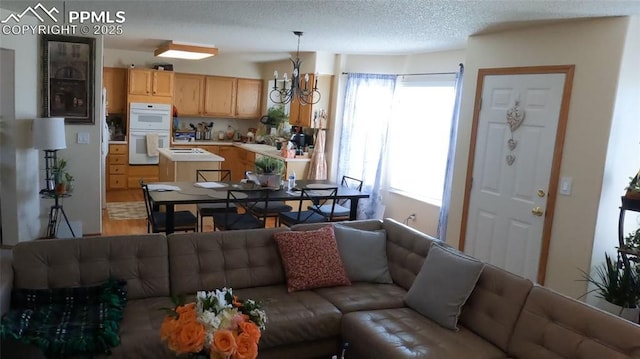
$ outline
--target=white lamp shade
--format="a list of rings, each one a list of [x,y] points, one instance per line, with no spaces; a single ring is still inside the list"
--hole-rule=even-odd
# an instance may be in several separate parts
[[[47,150],[51,150],[66,149],[65,119],[61,117],[53,117],[51,118],[37,118],[33,120],[33,144],[36,149]]]

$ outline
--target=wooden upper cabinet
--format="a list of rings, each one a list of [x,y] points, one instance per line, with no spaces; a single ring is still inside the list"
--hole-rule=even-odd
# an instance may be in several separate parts
[[[320,123],[314,122],[314,112],[324,109],[328,113],[330,109],[331,90],[332,86],[333,76],[329,75],[325,76],[323,75],[317,77],[318,83],[318,90],[320,93],[320,100],[315,104],[302,104],[295,98],[290,102],[289,117],[289,122],[291,125],[316,128],[320,126]],[[316,76],[313,74],[309,74],[309,86],[312,87],[316,80]],[[300,86],[304,89],[304,75],[303,73]],[[327,124],[326,123],[322,126],[326,128]]]
[[[204,111],[204,98],[205,78],[203,75],[185,74],[176,73],[174,80],[174,90],[173,101],[179,115],[187,115],[202,116]]]
[[[233,118],[235,117],[236,97],[237,79],[235,78],[226,77],[206,76],[205,81],[204,114],[208,116]]]
[[[103,70],[103,82],[106,89],[107,97],[107,113],[126,113],[126,99],[127,89],[126,85],[127,77],[127,69],[123,68],[117,68],[105,67]]]
[[[312,120],[313,116],[313,105],[309,104],[304,104],[300,102],[296,97],[290,103],[289,123],[296,126],[311,127]],[[309,81],[307,87],[312,88],[315,81],[315,74],[309,74]],[[299,86],[304,89],[304,73],[300,78],[300,82]]]
[[[174,73],[170,71],[159,71],[153,70],[152,85],[152,94],[155,96],[165,96],[169,97],[173,96],[173,89]]]
[[[163,71],[148,69],[129,69],[129,94],[134,95],[141,95],[158,96],[171,97],[173,94],[173,72],[169,71]]]
[[[236,110],[235,114],[237,118],[254,119],[258,119],[262,113],[261,105],[263,81],[262,80],[248,79],[237,79]]]

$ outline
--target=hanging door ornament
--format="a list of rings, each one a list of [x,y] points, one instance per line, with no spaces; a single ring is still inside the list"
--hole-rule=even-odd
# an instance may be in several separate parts
[[[510,166],[514,163],[516,158],[513,152],[519,143],[513,138],[513,132],[519,128],[523,122],[525,117],[525,111],[519,107],[519,100],[516,100],[514,107],[508,109],[506,114],[507,122],[510,128],[511,136],[507,143],[508,147],[510,151],[510,154],[506,156],[506,163]]]

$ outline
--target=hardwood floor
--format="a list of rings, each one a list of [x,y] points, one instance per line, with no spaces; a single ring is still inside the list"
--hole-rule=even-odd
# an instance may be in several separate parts
[[[134,234],[147,233],[147,219],[127,220],[114,220],[110,219],[106,209],[103,209],[102,214],[102,236],[113,235]],[[142,191],[139,189],[124,189],[122,190],[115,190],[107,191],[106,198],[107,202],[124,202],[143,201]]]
[[[115,235],[134,234],[147,233],[147,223],[146,219],[128,220],[114,220],[110,219],[106,209],[103,209],[102,214],[102,236]],[[124,202],[143,201],[143,195],[141,189],[124,189],[122,190],[115,190],[107,191],[106,198],[107,202]],[[209,217],[204,219],[204,227],[203,231],[213,231],[213,226],[212,219]],[[267,227],[275,227],[275,219],[268,219],[267,223]],[[195,208],[191,210],[195,215]]]

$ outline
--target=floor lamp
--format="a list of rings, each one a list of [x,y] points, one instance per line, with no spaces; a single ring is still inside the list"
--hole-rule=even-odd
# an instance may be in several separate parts
[[[45,165],[45,187],[40,192],[45,198],[53,198],[55,202],[50,211],[47,233],[48,237],[53,238],[56,236],[59,214],[61,213],[74,238],[75,235],[62,206],[59,201],[60,197],[55,191],[56,181],[53,174],[53,170],[57,164],[57,151],[66,148],[65,119],[61,117],[53,117],[51,118],[36,118],[33,122],[33,143],[35,148],[44,151]]]

